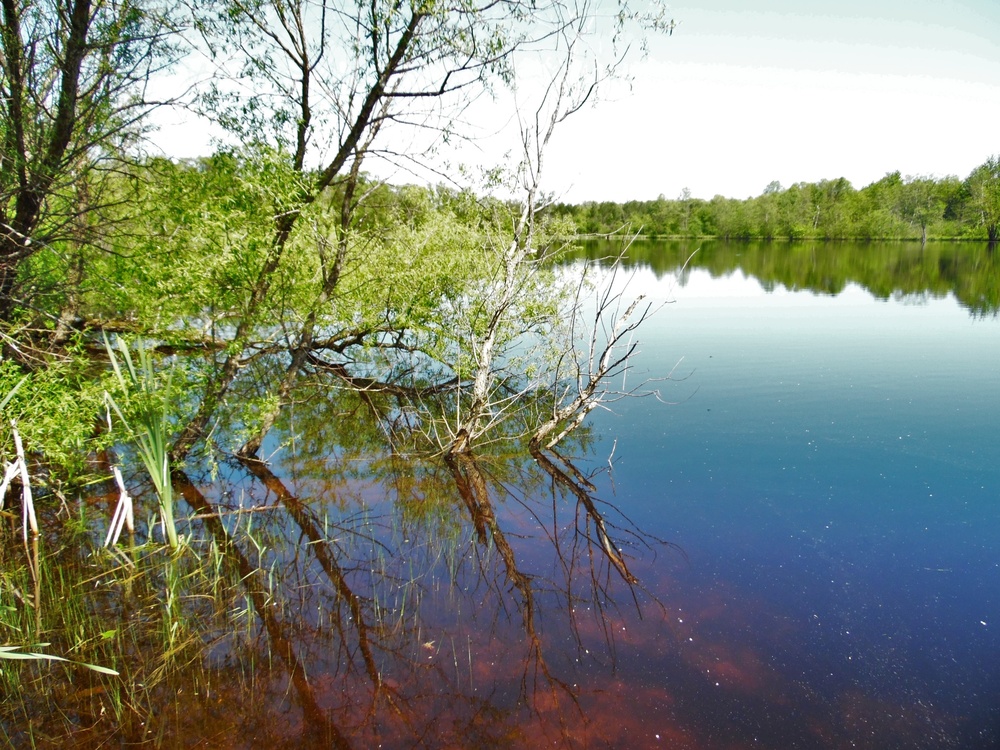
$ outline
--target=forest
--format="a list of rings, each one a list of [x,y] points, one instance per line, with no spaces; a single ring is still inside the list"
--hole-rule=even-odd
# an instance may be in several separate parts
[[[602,235],[634,232],[650,237],[713,237],[727,239],[927,240],[932,239],[974,240],[996,242],[1000,237],[1000,158],[992,155],[963,179],[957,177],[903,176],[898,171],[886,174],[883,178],[858,190],[845,178],[822,180],[816,183],[798,183],[786,188],[774,181],[758,196],[742,200],[717,195],[708,201],[692,197],[687,190],[672,201],[661,195],[655,201],[587,202],[580,205],[553,203],[551,212],[571,222],[577,233]]]

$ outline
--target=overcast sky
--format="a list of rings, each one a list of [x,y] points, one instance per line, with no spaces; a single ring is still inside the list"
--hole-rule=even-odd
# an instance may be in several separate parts
[[[606,92],[598,106],[583,110],[561,126],[549,150],[544,187],[566,201],[676,198],[685,187],[696,197],[709,198],[716,194],[740,198],[760,194],[772,180],[782,184],[845,177],[859,188],[897,169],[904,175],[964,176],[1000,148],[1000,0],[687,0],[671,5],[671,15],[680,23],[673,36],[654,39],[647,58],[630,63],[631,87],[619,85]],[[197,132],[165,129],[159,139],[163,151],[180,157],[208,151],[203,126]],[[461,154],[461,160],[497,161],[504,151],[499,145]],[[480,125],[489,130],[497,118],[494,112]]]
[[[633,66],[634,83],[631,95],[584,113],[568,123],[550,154],[549,186],[571,201],[674,198],[687,186],[697,198],[718,194],[740,198],[760,194],[772,179],[784,185],[844,176],[859,188],[897,169],[904,175],[965,175],[992,154],[1000,152],[1000,0],[700,0],[672,4],[672,15],[681,23],[672,37],[656,41],[647,60]]]

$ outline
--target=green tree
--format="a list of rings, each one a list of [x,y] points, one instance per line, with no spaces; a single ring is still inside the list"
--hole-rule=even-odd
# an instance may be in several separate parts
[[[198,22],[213,53],[234,46],[240,51],[234,69],[223,70],[229,79],[213,86],[201,99],[203,108],[243,143],[263,142],[285,157],[287,171],[297,178],[297,188],[280,196],[271,209],[273,235],[249,289],[247,303],[218,371],[205,390],[196,413],[173,445],[174,457],[184,456],[199,438],[239,372],[300,221],[329,189],[339,187],[333,232],[316,232],[309,243],[316,252],[312,264],[320,270],[305,317],[292,337],[290,361],[277,392],[287,394],[304,363],[346,266],[352,215],[357,205],[361,166],[396,124],[429,125],[445,100],[461,106],[466,90],[483,84],[490,75],[510,76],[509,55],[525,39],[510,29],[510,18],[495,4],[447,6],[410,2],[376,2],[369,5],[346,2],[316,4],[302,0],[272,0],[251,4],[228,0],[209,6]],[[261,437],[277,415],[273,407],[264,415],[260,432],[243,447],[243,454],[255,455]]]
[[[271,239],[254,265],[255,276],[246,289],[246,301],[221,359],[207,383],[195,413],[172,447],[175,458],[183,457],[203,434],[245,365],[264,351],[273,351],[274,319],[266,314],[270,299],[284,302],[282,333],[288,358],[280,375],[271,367],[261,388],[267,395],[255,429],[239,453],[254,456],[302,370],[318,348],[344,355],[347,349],[384,350],[407,338],[394,289],[378,294],[380,279],[396,278],[392,260],[385,251],[393,236],[374,237],[355,220],[371,193],[364,184],[362,165],[377,157],[420,162],[426,155],[418,148],[400,154],[398,143],[418,132],[453,138],[456,115],[484,88],[514,78],[513,56],[523,49],[538,51],[550,44],[561,45],[595,17],[589,4],[463,2],[451,5],[385,0],[362,4],[346,0],[317,4],[303,0],[268,0],[254,4],[222,0],[199,17],[209,48],[224,60],[221,79],[199,99],[205,112],[227,127],[236,139],[256,147],[244,151],[277,155],[294,189],[277,191],[270,213],[273,223]],[[345,274],[370,271],[373,257],[387,259],[367,297],[382,307],[378,325],[367,315],[345,316],[358,284],[341,290]],[[619,2],[616,29],[637,16]],[[527,226],[532,226],[541,198],[534,191]],[[567,101],[578,83],[564,81]],[[598,68],[597,80],[609,72]],[[222,54],[236,48],[235,58]]]
[[[149,0],[2,0],[3,17],[0,32],[0,145],[0,319],[9,320],[17,307],[30,303],[31,289],[18,276],[27,259],[77,230],[79,215],[104,209],[106,194],[100,187],[138,132],[152,105],[142,97],[148,80],[171,61],[175,50],[172,24],[164,9]]]
[[[781,235],[789,239],[799,239],[809,235],[811,213],[808,199],[801,182],[790,187],[778,196],[779,212],[779,231]]]
[[[981,165],[974,169],[965,182],[970,204],[977,215],[979,225],[985,228],[989,242],[994,243],[1000,241],[1000,156],[992,156]]]
[[[809,189],[813,212],[813,227],[819,236],[830,239],[852,236],[849,230],[850,215],[848,202],[855,191],[850,182],[843,177],[833,180],[822,180],[818,183],[810,184]]]
[[[935,180],[930,177],[916,177],[908,176],[902,184],[898,203],[901,216],[904,220],[919,227],[922,244],[927,242],[928,226],[935,224],[942,218],[945,207],[945,199]]]
[[[855,228],[854,237],[866,239],[887,239],[900,237],[904,229],[900,224],[900,207],[903,182],[899,170],[888,174],[858,191],[853,223]]]

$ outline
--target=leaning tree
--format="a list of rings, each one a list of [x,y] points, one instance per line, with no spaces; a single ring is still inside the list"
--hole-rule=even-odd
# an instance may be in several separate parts
[[[195,26],[203,33],[204,51],[217,67],[216,77],[198,101],[204,112],[227,129],[237,143],[264,146],[269,154],[282,153],[293,189],[281,190],[272,211],[273,225],[269,246],[258,258],[223,356],[202,394],[195,414],[178,436],[172,452],[175,459],[183,457],[203,434],[258,346],[256,339],[273,335],[267,305],[293,242],[321,198],[324,214],[338,217],[333,232],[318,232],[310,239],[319,273],[304,315],[283,331],[288,356],[279,382],[266,386],[275,397],[239,453],[253,457],[288,397],[302,368],[317,348],[316,336],[339,323],[336,312],[338,288],[351,246],[352,217],[364,196],[358,188],[363,177],[362,166],[377,158],[398,165],[431,165],[433,145],[445,139],[462,137],[462,113],[480,94],[515,81],[521,52],[550,52],[606,12],[608,29],[611,34],[633,19],[668,28],[664,15],[635,14],[624,0],[613,1],[603,11],[587,3],[540,2],[520,0],[461,0],[457,3],[338,0],[221,0],[199,13]],[[378,328],[347,337],[342,346],[376,344],[387,332]]]

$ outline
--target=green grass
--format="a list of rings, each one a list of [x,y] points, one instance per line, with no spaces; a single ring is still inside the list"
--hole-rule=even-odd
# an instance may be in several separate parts
[[[109,393],[107,399],[134,444],[152,482],[157,495],[164,534],[171,548],[177,551],[179,542],[174,516],[174,502],[169,459],[168,439],[170,432],[168,414],[171,392],[169,377],[162,392],[149,352],[141,342],[137,345],[138,368],[133,359],[128,346],[120,337],[117,341],[121,362],[105,335],[104,344],[125,401],[122,405]]]

